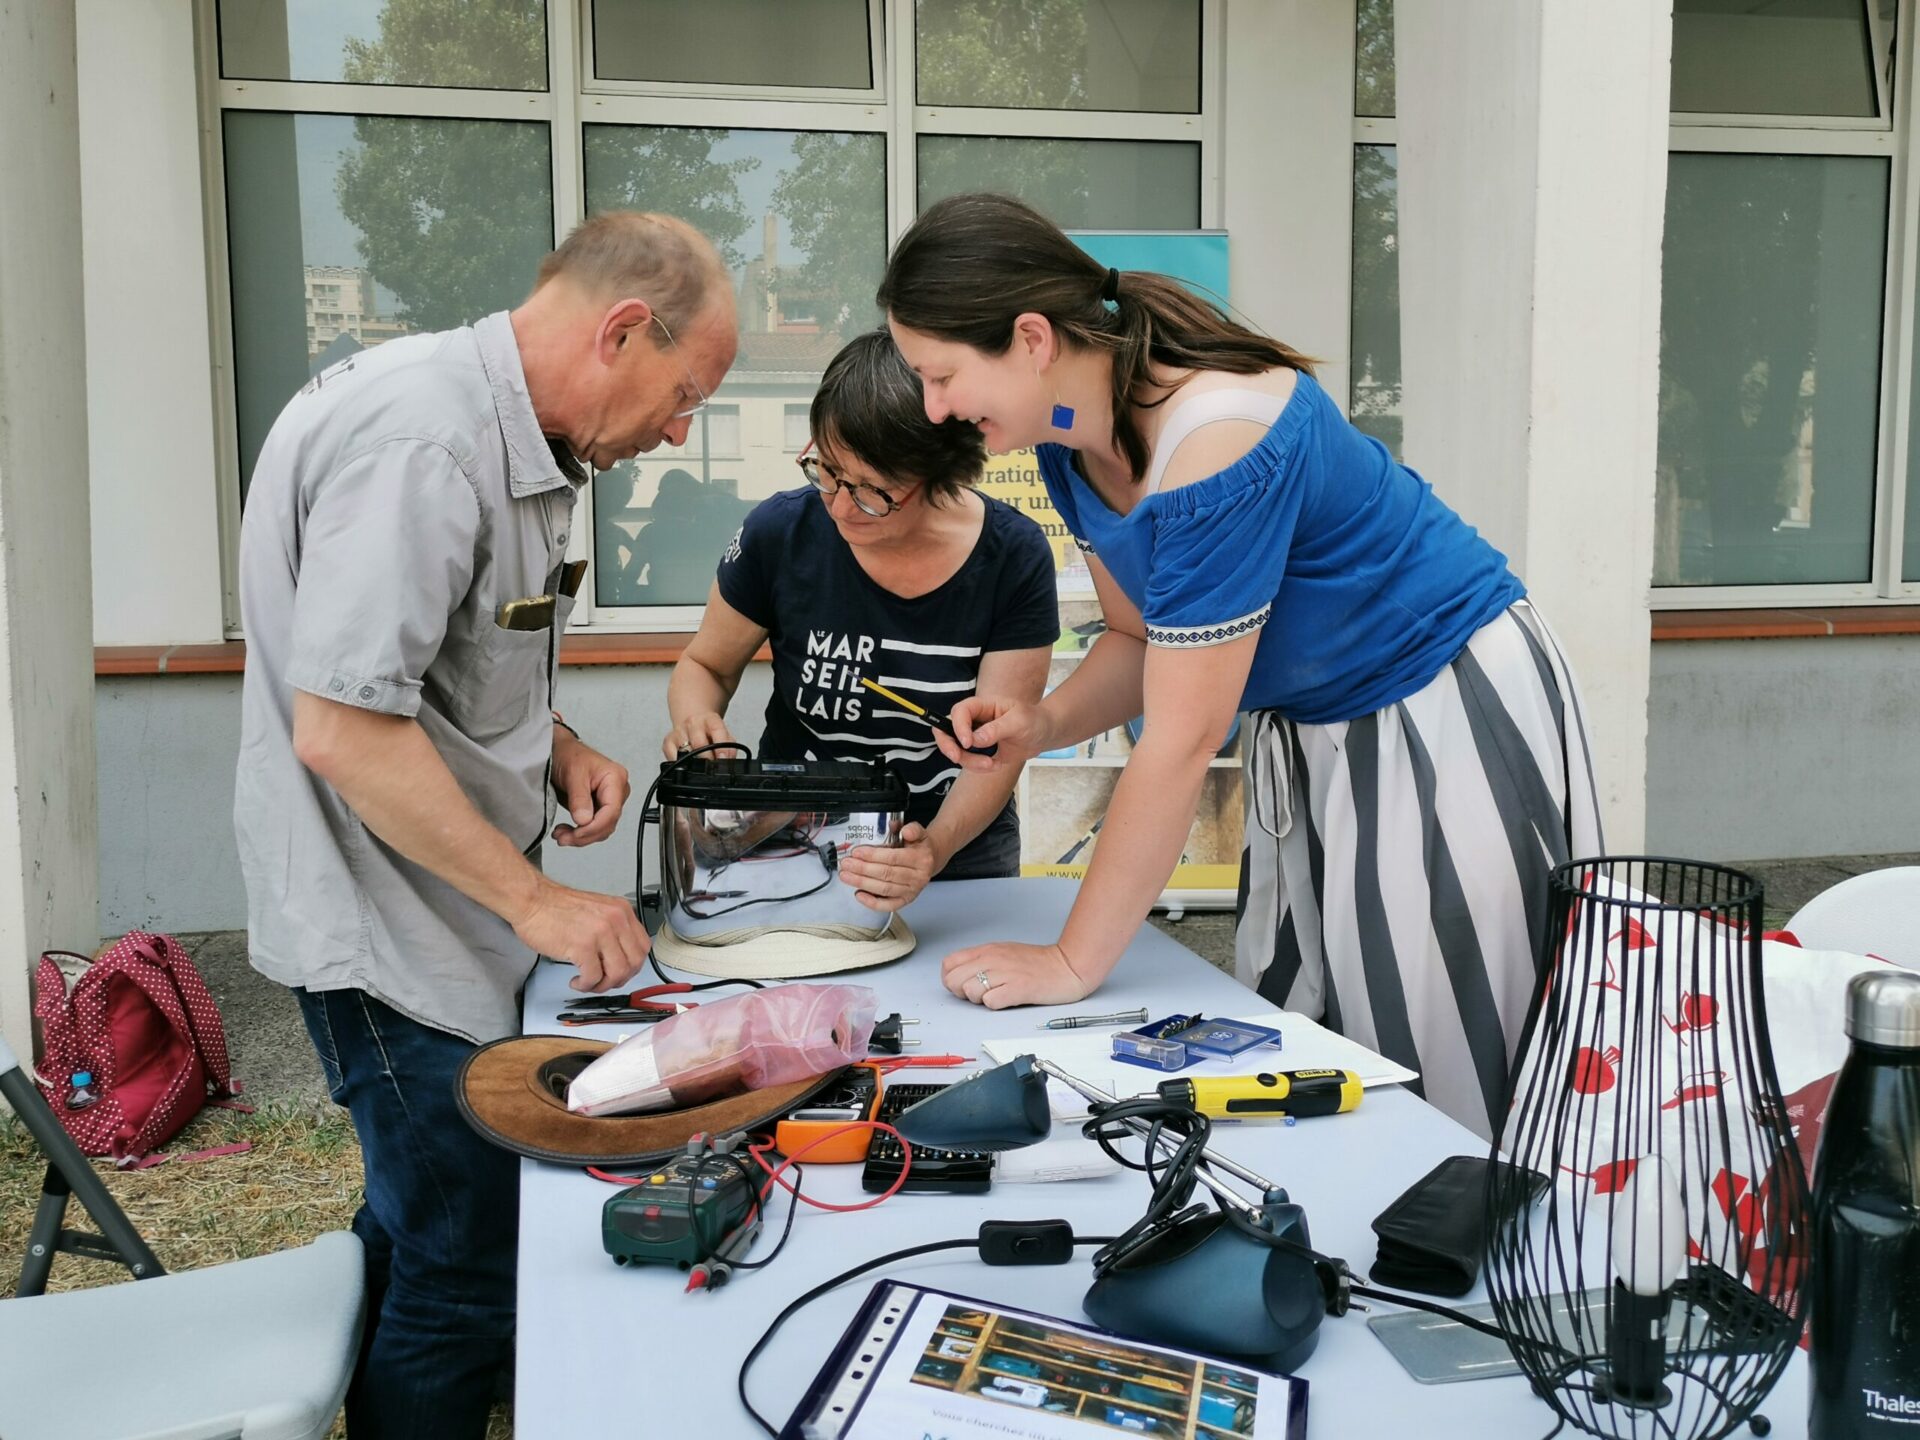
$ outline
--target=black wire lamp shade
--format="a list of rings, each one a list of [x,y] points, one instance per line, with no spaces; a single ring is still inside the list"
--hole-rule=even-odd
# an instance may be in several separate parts
[[[1493,1167],[1486,1276],[1491,1303],[1518,1364],[1562,1420],[1596,1436],[1715,1438],[1748,1421],[1783,1369],[1800,1334],[1809,1206],[1806,1171],[1782,1099],[1769,1039],[1761,975],[1762,887],[1740,871],[1700,862],[1639,857],[1574,860],[1553,870],[1538,980],[1512,1072],[1511,1101],[1493,1148],[1515,1168]],[[1500,1192],[1530,1169],[1555,1178],[1539,1207]]]

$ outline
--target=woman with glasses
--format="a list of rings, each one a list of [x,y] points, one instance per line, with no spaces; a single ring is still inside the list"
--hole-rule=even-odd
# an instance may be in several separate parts
[[[763,759],[883,759],[904,775],[912,795],[900,847],[855,849],[840,862],[839,875],[872,910],[893,911],[909,903],[935,875],[950,879],[1017,875],[1020,835],[1012,797],[1019,766],[968,774],[939,752],[926,719],[866,688],[870,680],[935,716],[976,693],[1029,704],[1041,698],[1058,625],[1051,546],[1035,522],[975,488],[986,457],[981,433],[971,425],[927,421],[918,383],[884,330],[851,340],[829,364],[811,406],[811,442],[798,459],[807,485],[765,499],[754,509],[721,557],[701,626],[672,673],[667,699],[673,728],[662,747],[667,756],[732,737],[723,717],[747,664],[764,642],[772,650],[773,686],[758,752]]]
[[[1239,710],[1249,711],[1248,808],[1235,968],[1271,1004],[1311,1015],[1421,1073],[1424,1097],[1484,1135],[1495,1118],[1532,991],[1551,864],[1599,849],[1596,792],[1572,676],[1554,639],[1502,557],[1378,442],[1355,430],[1313,378],[1309,360],[1163,276],[1104,268],[1030,207],[1005,197],[970,194],[930,206],[895,246],[878,296],[900,349],[921,379],[929,418],[973,422],[996,452],[1035,444],[1051,501],[1088,557],[1108,627],[1067,680],[1038,704],[985,695],[957,706],[951,719],[962,743],[998,745],[994,758],[965,754],[941,737],[954,762],[982,775],[1145,714],[1063,933],[974,947],[942,962],[949,990],[988,1007],[1075,1002],[1104,981],[1168,879],[1192,823],[1209,764]]]

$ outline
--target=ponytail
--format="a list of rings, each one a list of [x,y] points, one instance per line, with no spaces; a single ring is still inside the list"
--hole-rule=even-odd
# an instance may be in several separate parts
[[[1056,226],[1020,200],[992,194],[965,194],[939,201],[919,217],[895,246],[878,292],[878,305],[902,326],[998,356],[1010,347],[1019,314],[1044,314],[1067,345],[1106,352],[1111,358],[1115,441],[1136,480],[1145,473],[1149,455],[1132,410],[1164,403],[1137,399],[1152,383],[1152,367],[1253,374],[1277,367],[1311,372],[1311,360],[1294,349],[1248,328],[1177,281],[1149,271],[1113,271],[1088,256]]]

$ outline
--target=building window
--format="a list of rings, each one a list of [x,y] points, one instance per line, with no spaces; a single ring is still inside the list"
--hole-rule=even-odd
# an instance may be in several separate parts
[[[1401,456],[1401,378],[1396,194],[1397,190],[1396,149],[1389,145],[1356,145],[1352,228],[1351,353],[1350,416],[1357,428],[1381,440],[1397,459]]]
[[[590,11],[595,77],[602,80],[650,83],[868,90],[874,85],[869,5],[863,0],[699,0],[592,0]]]
[[[218,22],[206,104],[224,163],[213,220],[226,237],[222,373],[228,380],[227,545],[235,545],[242,483],[278,410],[315,369],[399,335],[465,324],[522,299],[542,255],[587,213],[630,206],[680,214],[714,239],[730,268],[741,328],[737,362],[683,446],[663,446],[589,480],[592,582],[574,623],[681,630],[696,623],[720,552],[752,504],[800,482],[791,459],[806,443],[808,407],[824,367],[848,337],[881,321],[873,300],[888,244],[931,199],[967,188],[1013,189],[1071,229],[1189,229],[1218,223],[1219,81],[1202,58],[1218,52],[1222,0],[663,0],[491,0],[480,6],[429,0],[213,0]],[[1041,25],[1047,44],[1023,43]]]
[[[384,116],[229,110],[223,125],[239,479],[243,495],[261,444],[285,401],[314,374],[362,349],[402,335],[457,326],[519,302],[553,235],[548,128],[545,124]]]
[[[1200,224],[1200,145],[1120,140],[1081,140],[939,135],[922,135],[919,141],[919,208],[951,195],[984,189],[1017,195],[1065,229],[1194,229]]]
[[[1047,4],[1009,3],[1005,0],[919,0],[915,7],[918,103],[925,105],[1191,113],[1201,111],[1201,7],[1197,0],[1141,0],[1119,5],[1109,0],[1054,0]]]
[[[1904,205],[1892,190],[1894,11],[1892,0],[1813,0],[1787,7],[1730,6],[1721,0],[1675,0],[1671,139],[1663,253],[1658,463],[1653,578],[1664,603],[1769,604],[1910,599],[1920,574],[1920,506],[1909,501],[1896,527],[1893,497],[1920,473],[1920,426],[1909,425],[1909,453],[1883,472],[1894,404],[1920,408],[1914,368],[1886,373],[1882,316],[1890,311],[1916,322],[1913,278],[1887,263],[1892,218]],[[1356,423],[1398,449],[1400,396],[1395,163],[1395,93],[1391,0],[1358,0],[1356,45],[1351,411]],[[1875,554],[1884,549],[1891,561],[1876,585]]]
[[[219,71],[225,79],[444,88],[545,91],[548,73],[545,0],[497,0],[461,7],[458,26],[447,26],[448,8],[418,0],[386,0],[385,4],[342,3],[338,0],[218,0]]]
[[[787,406],[810,399],[826,364],[846,337],[879,322],[873,299],[885,260],[886,201],[885,141],[880,134],[593,125],[584,129],[587,210],[646,204],[687,217],[717,244],[734,275],[740,337],[736,361],[718,393],[732,402],[714,404],[696,420],[686,447],[668,447],[623,463],[595,482],[595,529],[601,540],[594,592],[599,606],[700,605],[706,597],[718,556],[752,504],[797,481],[783,442]],[[671,539],[671,560],[654,563],[663,545],[643,542],[643,532],[663,522],[652,511],[664,471],[676,468],[703,491],[680,504],[675,481],[659,543]],[[744,446],[742,432],[765,433],[766,443]]]

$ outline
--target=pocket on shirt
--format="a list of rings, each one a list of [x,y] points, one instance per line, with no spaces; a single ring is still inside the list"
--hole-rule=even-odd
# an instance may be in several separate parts
[[[550,630],[511,630],[491,623],[485,626],[476,656],[455,697],[452,718],[460,730],[474,740],[485,742],[500,738],[526,722],[545,690],[545,670],[553,638]]]

